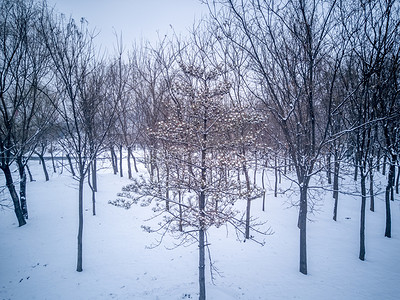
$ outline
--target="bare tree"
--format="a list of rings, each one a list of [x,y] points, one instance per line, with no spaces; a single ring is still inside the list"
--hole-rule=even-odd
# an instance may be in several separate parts
[[[93,33],[89,30],[86,19],[82,19],[77,24],[73,18],[67,19],[63,16],[58,16],[49,11],[42,15],[41,26],[46,46],[51,56],[54,70],[55,79],[54,83],[60,102],[56,107],[59,115],[63,122],[61,129],[62,133],[60,143],[74,161],[77,167],[76,179],[79,183],[79,214],[78,239],[77,271],[82,272],[83,215],[83,197],[84,181],[93,162],[102,146],[115,112],[115,103],[106,115],[102,115],[102,121],[104,125],[101,131],[99,127],[95,122],[100,119],[101,105],[104,99],[96,90],[99,86],[98,81],[102,74],[99,70],[101,64],[96,61],[93,45]]]
[[[7,185],[14,205],[14,209],[20,226],[25,224],[24,218],[28,218],[28,213],[26,201],[26,179],[25,168],[28,160],[34,150],[35,142],[48,123],[44,118],[40,124],[34,121],[41,103],[40,99],[43,95],[42,91],[45,87],[47,78],[47,57],[46,50],[41,43],[41,38],[38,28],[40,9],[34,1],[22,1],[1,1],[0,25],[2,46],[0,56],[1,69],[0,76],[0,110],[2,117],[0,123],[0,167],[5,174]],[[17,162],[20,178],[20,197],[18,197],[10,171],[10,167],[13,162]]]
[[[212,226],[218,227],[227,223],[231,224],[243,235],[248,235],[250,225],[246,227],[250,220],[243,219],[238,211],[234,211],[233,204],[239,200],[250,201],[261,195],[261,191],[252,185],[242,190],[243,181],[238,182],[235,170],[243,167],[243,144],[238,142],[238,128],[240,128],[240,110],[231,106],[227,96],[231,85],[224,78],[225,69],[223,65],[216,65],[211,60],[213,47],[213,43],[208,36],[204,36],[196,32],[189,44],[178,44],[177,60],[179,67],[173,78],[168,105],[164,109],[164,119],[157,122],[147,131],[157,152],[158,168],[161,175],[159,180],[150,176],[150,180],[135,180],[134,183],[124,188],[120,198],[112,204],[128,207],[143,196],[146,201],[157,200],[156,211],[163,220],[159,228],[147,230],[163,233],[170,232],[179,239],[179,244],[196,241],[199,248],[199,299],[206,299],[205,270],[207,239],[207,230]]]
[[[222,4],[223,10],[217,14],[217,6],[210,5],[210,9],[219,25],[220,31],[226,38],[247,53],[252,74],[248,81],[253,93],[264,105],[279,125],[289,154],[296,172],[296,180],[300,193],[298,226],[300,230],[300,272],[307,275],[306,229],[307,213],[310,208],[307,197],[310,180],[319,169],[314,167],[328,138],[328,130],[331,119],[332,96],[324,92],[321,86],[322,79],[321,70],[329,65],[333,74],[328,81],[328,85],[334,85],[336,81],[335,75],[341,61],[341,50],[336,48],[335,40],[335,23],[332,18],[337,7],[336,2],[314,1],[288,1],[284,3],[271,1],[229,1],[217,1]]]

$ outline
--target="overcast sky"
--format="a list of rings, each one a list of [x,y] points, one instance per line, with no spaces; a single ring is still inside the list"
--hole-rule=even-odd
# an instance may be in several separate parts
[[[49,6],[54,6],[57,11],[78,20],[83,16],[89,23],[90,28],[95,28],[101,33],[95,38],[96,44],[101,44],[107,49],[109,53],[113,52],[114,44],[116,43],[115,32],[119,34],[122,32],[124,46],[129,49],[133,41],[148,40],[153,43],[157,41],[158,33],[162,38],[165,34],[172,35],[171,25],[177,34],[186,34],[186,31],[193,25],[194,20],[198,20],[208,12],[207,7],[201,4],[199,0],[48,0]]]

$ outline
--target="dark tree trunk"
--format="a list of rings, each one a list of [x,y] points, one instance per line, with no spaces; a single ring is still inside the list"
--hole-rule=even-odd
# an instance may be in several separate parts
[[[29,167],[27,163],[25,166],[28,172],[29,178],[30,178],[30,182],[33,182],[34,180]]]
[[[386,220],[385,237],[391,238],[391,218],[390,199],[390,195],[393,190],[393,187],[395,179],[395,166],[397,159],[397,155],[392,155],[389,170],[388,178],[388,182],[386,188],[385,196],[386,216]]]
[[[371,166],[370,172],[370,176],[369,180],[370,184],[369,192],[370,196],[370,211],[374,212],[374,206],[375,208],[374,201],[374,174],[372,166],[372,160],[373,158],[371,156],[370,161],[370,168]]]
[[[169,166],[170,165],[166,164],[166,210],[169,211],[169,172],[170,174]]]
[[[400,164],[397,169],[398,170],[396,180],[396,194],[399,194],[399,185],[400,169]]]
[[[333,197],[335,201],[334,202],[334,207],[333,220],[336,221],[337,221],[338,200],[339,194],[339,176],[340,166],[339,155],[337,150],[335,150],[334,160],[334,169],[333,188]]]
[[[132,179],[132,175],[131,162],[130,160],[131,156],[131,148],[132,147],[128,146],[127,151],[127,157],[128,173],[128,178],[131,179]]]
[[[133,153],[131,151],[131,156],[133,160],[135,171],[137,173],[138,173],[137,162],[136,164],[136,159]]]
[[[307,275],[307,249],[306,236],[307,214],[307,188],[308,190],[307,184],[303,184],[303,185],[300,189],[300,208],[299,213],[298,226],[300,230],[300,263],[299,270],[302,274]]]
[[[246,211],[245,230],[245,238],[248,239],[250,238],[250,227],[251,201],[250,194],[249,194],[251,189],[250,182],[250,180],[247,168],[245,164],[243,164],[243,171],[245,175],[246,184],[246,188],[249,195],[247,197]]]
[[[253,182],[255,186],[257,183],[257,175],[258,165],[257,154],[255,151],[255,160],[254,171]]]
[[[79,213],[78,230],[77,243],[78,247],[77,256],[77,266],[76,270],[77,272],[81,272],[83,271],[82,264],[83,266],[82,259],[82,254],[83,246],[82,248],[83,236],[83,191],[84,179],[85,175],[81,173],[79,179],[79,204],[78,202],[79,208]]]
[[[205,300],[206,298],[205,277],[205,233],[204,229],[200,229],[199,232],[199,294],[199,300]]]
[[[57,171],[54,157],[53,148],[51,144],[51,151],[50,151],[52,163],[53,171],[53,173],[56,173]]]
[[[331,164],[331,152],[329,151],[327,155],[327,174],[328,184],[331,184],[332,183],[332,179]]]
[[[96,192],[97,192],[98,188],[97,187],[97,160],[98,159],[94,158],[92,164],[92,181],[93,191]]]
[[[265,193],[266,195],[265,188],[264,178],[265,176],[265,168],[263,168],[262,175],[262,180],[263,196],[262,207],[262,211],[265,211]]]
[[[360,160],[358,151],[356,151],[354,155],[354,163],[355,167],[354,174],[354,181],[357,181],[358,175],[358,168]],[[359,135],[357,135],[357,140],[356,145],[360,145]]]
[[[201,162],[201,189],[199,197],[199,300],[206,300],[205,274],[205,216],[206,194],[205,194],[207,178],[206,174],[207,170],[206,162],[207,148],[207,119],[205,116],[203,119],[203,127],[204,131],[202,139]]]
[[[20,201],[22,213],[25,219],[28,219],[27,200],[26,197],[26,183],[27,179],[26,178],[25,167],[25,163],[23,162],[23,158],[19,157],[17,159],[17,163],[19,172],[20,180]]]
[[[14,211],[16,215],[18,221],[19,227],[20,227],[26,224],[26,222],[24,218],[20,204],[20,202],[16,191],[15,188],[12,176],[11,171],[8,165],[1,166],[3,171],[6,179],[6,185],[8,189],[13,202],[14,207]]]
[[[287,159],[285,155],[284,162],[284,170],[283,170],[285,177],[287,174]]]
[[[88,184],[91,190],[92,194],[92,213],[94,217],[96,214],[96,190],[94,189],[93,180],[93,174],[91,174],[92,171],[95,172],[95,167],[89,166],[88,171]],[[92,181],[91,183],[91,179],[92,177]]]
[[[382,173],[382,175],[384,175],[385,177],[386,173],[386,167],[387,161],[387,157],[386,153],[383,157]]]
[[[37,153],[38,156],[42,165],[43,170],[45,177],[45,181],[49,181],[49,177],[47,169],[44,158],[43,154],[39,154]]]
[[[123,146],[121,145],[119,146],[120,162],[120,177],[123,177],[123,153],[122,154]]]
[[[380,172],[380,165],[381,153],[381,149],[382,148],[378,147],[377,160],[377,171]]]
[[[76,176],[72,162],[71,158],[69,154],[66,155],[66,156],[68,160],[70,168],[70,169],[72,176],[76,177],[74,176]]]
[[[363,261],[365,260],[365,227],[366,207],[366,176],[363,169],[360,170],[361,184],[361,203],[360,224],[360,244],[359,259]]]
[[[178,191],[179,214],[179,231],[182,232],[183,232],[183,212],[181,204],[182,202],[182,194],[180,188]]]
[[[277,158],[275,155],[275,167],[274,165],[275,178],[274,193],[274,197],[277,197],[277,193],[278,181],[278,175],[277,162]]]
[[[112,166],[113,168],[114,174],[115,176],[118,172],[117,157],[115,153],[114,148],[112,145],[110,149],[111,153]]]
[[[156,155],[154,149],[151,149],[150,152],[150,181],[153,182],[154,180],[154,173],[156,166]]]

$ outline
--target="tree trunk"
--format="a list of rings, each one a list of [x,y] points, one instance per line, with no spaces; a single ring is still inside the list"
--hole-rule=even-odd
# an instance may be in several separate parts
[[[358,156],[359,156],[358,152],[356,152],[354,156],[355,167],[354,174],[354,181],[357,181],[358,175],[358,165],[360,160]],[[359,142],[359,137],[357,134],[357,144],[355,145],[359,145],[360,141]]]
[[[14,211],[16,215],[18,221],[19,227],[20,227],[26,224],[26,222],[23,215],[18,196],[14,185],[12,176],[11,171],[8,165],[1,166],[3,171],[6,179],[6,185],[8,189],[13,202],[14,207]]]
[[[246,211],[245,231],[245,239],[249,239],[250,237],[250,217],[251,203],[250,192],[251,188],[250,184],[250,180],[247,168],[244,162],[243,165],[243,171],[245,175],[246,185],[247,192],[248,194],[247,198]]]
[[[120,162],[120,177],[123,177],[123,167],[122,169],[123,163],[123,152],[122,154],[123,146],[121,145],[119,146]]]
[[[97,192],[98,188],[97,187],[97,160],[95,157],[92,162],[92,181],[93,191],[96,192]]]
[[[114,174],[115,176],[118,172],[117,157],[115,153],[114,148],[112,145],[110,149],[111,153],[112,166],[113,168]]]
[[[73,176],[75,177],[76,176],[73,166],[71,158],[69,154],[66,155],[66,156],[68,160],[70,168],[72,175]]]
[[[284,164],[284,172],[283,170],[285,177],[287,174],[287,158],[285,153]]]
[[[334,159],[334,169],[333,188],[333,197],[335,201],[334,202],[334,207],[333,220],[336,221],[337,221],[338,200],[339,192],[339,176],[340,166],[339,155],[337,150],[335,150]]]
[[[274,194],[274,197],[277,197],[277,193],[278,179],[277,161],[277,157],[275,155],[275,164],[274,168],[275,176]]]
[[[307,214],[307,188],[308,190],[307,184],[302,183],[304,184],[303,185],[300,189],[300,204],[299,217],[298,226],[300,230],[300,263],[299,270],[302,274],[307,275],[307,251],[306,236]]]
[[[265,168],[263,168],[262,175],[262,180],[263,196],[262,207],[262,211],[265,211],[265,193],[266,195],[265,188],[264,178],[265,176]]]
[[[400,164],[397,169],[398,169],[396,180],[396,194],[399,194],[399,185],[400,169]]]
[[[138,173],[137,162],[136,164],[136,159],[133,153],[131,151],[131,156],[133,160],[135,171],[137,173]]]
[[[366,176],[364,172],[363,168],[360,169],[361,185],[361,204],[360,225],[360,244],[359,259],[363,261],[365,260],[365,223],[366,203]]]
[[[44,158],[45,157],[41,154],[37,154],[42,164],[43,171],[45,176],[45,181],[49,181],[49,177],[47,169]]]
[[[76,271],[78,272],[82,272],[83,268],[82,267],[82,250],[83,230],[83,195],[84,175],[81,170],[81,173],[79,179],[79,204],[78,202],[79,208],[79,213],[78,230],[77,243],[78,241],[77,262],[77,266]]]
[[[328,184],[331,184],[332,183],[332,179],[331,164],[331,152],[329,151],[327,155],[327,174]]]
[[[168,163],[166,163],[166,210],[169,211],[169,174],[170,172]]]
[[[52,144],[51,145],[51,151],[50,151],[52,163],[53,171],[53,173],[56,173],[57,172],[56,167],[54,156]]]
[[[29,167],[27,163],[25,166],[28,172],[29,178],[30,178],[30,182],[33,182],[34,180]]]
[[[257,183],[257,173],[258,165],[257,154],[255,151],[255,161],[253,179],[254,187]]]
[[[131,148],[132,147],[128,146],[127,151],[127,157],[128,173],[128,178],[131,179],[132,179],[132,175],[131,162],[130,160],[131,156]]]
[[[182,194],[180,188],[178,191],[178,195],[179,211],[179,231],[182,232],[183,232],[183,217],[182,204],[181,206],[182,200]]]
[[[381,153],[381,149],[382,148],[378,147],[377,160],[377,171],[380,172],[380,163]]]
[[[26,196],[26,180],[25,165],[21,157],[17,157],[17,162],[20,178],[20,201],[22,213],[25,219],[28,219],[28,214]]]
[[[386,187],[385,196],[386,216],[386,220],[385,237],[391,238],[391,219],[390,198],[390,194],[393,189],[394,182],[395,178],[395,166],[397,159],[397,155],[392,154],[389,170],[388,178],[388,182]]]
[[[371,167],[370,174],[370,179],[369,177],[370,185],[369,193],[370,195],[370,211],[374,212],[374,178],[374,174],[372,166],[372,156],[370,159],[370,169]]]
[[[199,300],[205,300],[206,298],[205,277],[205,232],[202,228],[199,231],[199,291],[200,295],[199,296]]]
[[[93,180],[93,174],[91,174],[91,169],[94,173],[95,171],[95,167],[89,166],[88,171],[88,184],[91,190],[92,194],[92,213],[94,217],[96,214],[96,199],[95,194],[96,196],[96,190],[94,189]],[[91,182],[90,178],[91,179],[92,177],[92,182]]]
[[[205,159],[205,150],[203,150],[202,157],[202,190],[199,196],[199,208],[200,212],[199,229],[199,295],[199,300],[206,300],[205,275],[205,224],[204,220],[205,214],[204,215],[205,203],[205,183],[206,178]]]
[[[387,159],[387,155],[385,154],[383,158],[382,172],[382,176],[383,174],[385,177],[386,173],[386,169]]]

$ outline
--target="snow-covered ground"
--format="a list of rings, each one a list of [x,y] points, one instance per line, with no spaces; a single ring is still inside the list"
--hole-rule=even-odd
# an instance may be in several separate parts
[[[92,217],[89,189],[85,191],[85,204],[83,273],[75,272],[77,245],[76,239],[78,221],[77,184],[64,169],[64,174],[52,173],[50,181],[45,183],[39,162],[32,161],[30,165],[36,181],[28,184],[28,206],[30,215],[27,225],[18,228],[14,212],[10,209],[0,210],[0,299],[172,299],[196,299],[198,295],[198,254],[196,245],[167,249],[174,242],[167,237],[166,243],[153,249],[148,248],[158,236],[142,231],[141,225],[152,225],[146,221],[151,215],[151,208],[135,205],[129,211],[108,204],[129,180],[112,174],[111,168],[100,170],[97,215]],[[275,198],[268,192],[265,212],[261,212],[261,201],[257,200],[252,203],[252,212],[262,220],[267,220],[275,234],[262,238],[266,241],[264,247],[252,241],[238,241],[234,231],[225,227],[209,230],[212,258],[222,276],[217,276],[213,286],[208,272],[207,285],[207,299],[214,299],[372,299],[400,299],[400,201],[392,202],[392,239],[384,238],[385,213],[383,195],[377,196],[375,213],[366,210],[366,262],[358,259],[360,198],[341,194],[337,223],[332,220],[333,199],[327,194],[319,201],[318,212],[310,216],[308,227],[308,276],[298,273],[298,248],[297,209],[288,205],[286,194]],[[0,193],[0,201],[9,196],[6,190]],[[4,176],[0,174],[0,186],[4,186]]]

